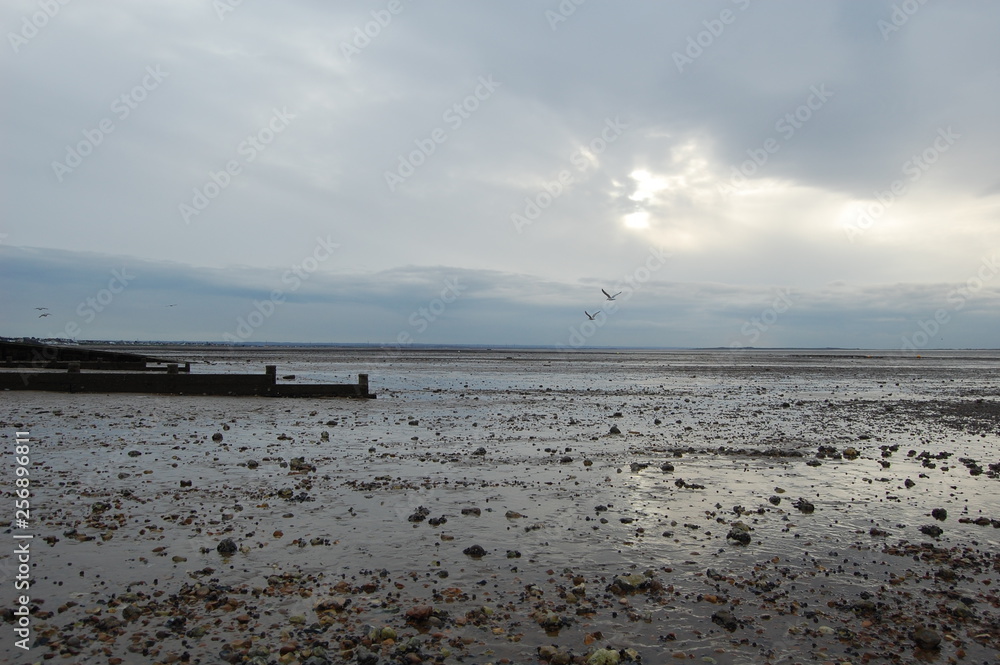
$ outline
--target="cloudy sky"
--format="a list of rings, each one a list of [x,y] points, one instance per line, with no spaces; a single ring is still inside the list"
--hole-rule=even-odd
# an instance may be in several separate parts
[[[721,0],[710,2],[513,1],[481,3],[386,0],[358,2],[211,0],[10,0],[0,5],[3,159],[0,237],[0,335],[102,339],[564,345],[924,348],[997,347],[1000,318],[1000,124],[1000,4],[983,1],[894,2]],[[622,294],[609,303],[600,289]]]

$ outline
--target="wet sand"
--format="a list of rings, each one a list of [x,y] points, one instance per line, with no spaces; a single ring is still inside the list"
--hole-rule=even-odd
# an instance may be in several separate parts
[[[5,523],[0,568],[7,599],[0,655],[6,662],[167,663],[478,663],[694,662],[727,664],[792,663],[1000,663],[1000,353],[940,352],[916,356],[873,352],[601,352],[257,349],[236,357],[225,349],[182,347],[165,353],[201,362],[192,371],[260,371],[266,363],[299,382],[350,382],[368,372],[376,400],[239,398],[7,392],[0,403],[0,428],[11,451],[16,430],[31,432],[31,521],[26,531]],[[16,649],[14,534],[31,534],[31,650]],[[5,472],[3,491],[13,517],[13,472]]]

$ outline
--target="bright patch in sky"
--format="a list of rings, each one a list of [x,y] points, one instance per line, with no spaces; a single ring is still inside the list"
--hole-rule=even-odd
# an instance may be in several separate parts
[[[625,215],[624,220],[625,226],[631,229],[645,229],[649,227],[649,213],[646,211],[639,211]]]

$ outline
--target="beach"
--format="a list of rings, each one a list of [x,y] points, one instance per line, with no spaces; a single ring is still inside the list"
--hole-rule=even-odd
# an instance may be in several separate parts
[[[231,397],[5,392],[0,403],[0,426],[10,461],[2,482],[8,509],[0,566],[6,601],[0,658],[7,662],[138,663],[628,663],[690,662],[727,664],[1000,663],[1000,353],[987,351],[690,351],[179,346],[148,347],[157,356],[194,361],[192,372],[258,372],[273,363],[282,382],[348,383],[364,372],[377,399]],[[15,518],[15,465],[30,479],[30,515],[21,526]],[[26,580],[18,557],[29,557]]]

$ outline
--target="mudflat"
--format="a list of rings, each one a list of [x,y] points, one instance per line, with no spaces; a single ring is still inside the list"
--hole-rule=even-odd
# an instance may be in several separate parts
[[[546,350],[155,347],[155,354],[197,361],[191,371],[258,371],[267,363],[299,382],[342,382],[367,372],[376,400],[6,392],[0,400],[0,425],[9,459],[22,444],[30,491],[28,520],[17,521],[15,464],[7,465],[2,484],[8,508],[0,566],[5,600],[0,656],[5,662],[142,663],[662,663],[1000,663],[1000,351],[942,351],[917,354],[870,351],[562,351]]]

